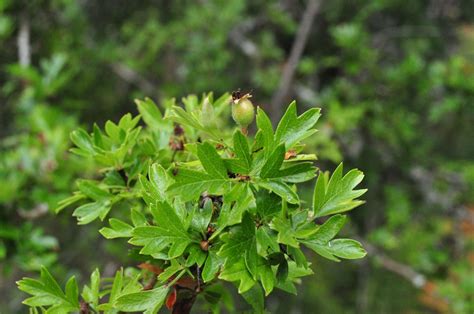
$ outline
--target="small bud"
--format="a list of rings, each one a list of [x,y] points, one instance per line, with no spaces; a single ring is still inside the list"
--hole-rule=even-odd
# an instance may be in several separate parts
[[[203,251],[208,251],[209,247],[209,242],[204,240],[203,239],[200,243],[200,246]]]
[[[296,151],[294,150],[290,150],[286,152],[284,158],[286,160],[288,160],[296,157],[297,155]]]
[[[175,124],[174,129],[173,131],[175,136],[180,136],[184,134],[184,130],[179,124]]]
[[[207,234],[208,236],[212,235],[215,231],[215,228],[212,226],[208,226],[207,230]]]

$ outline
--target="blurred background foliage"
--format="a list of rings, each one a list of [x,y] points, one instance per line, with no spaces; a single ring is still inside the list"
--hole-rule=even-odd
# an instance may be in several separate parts
[[[437,313],[474,313],[474,273],[474,2],[469,0],[357,0],[305,1],[287,0],[269,1],[215,0],[189,1],[0,0],[0,273],[0,313],[24,313],[14,281],[37,270],[41,264],[52,266],[53,273],[64,278],[73,272],[83,279],[97,265],[106,276],[112,274],[120,263],[134,265],[118,242],[104,243],[97,232],[97,225],[78,228],[70,213],[53,214],[57,201],[67,196],[73,188],[73,179],[80,175],[93,177],[96,169],[93,163],[78,162],[67,150],[70,146],[69,132],[79,125],[103,124],[108,118],[115,121],[126,112],[136,113],[132,98],[148,96],[160,103],[169,98],[213,91],[217,95],[240,88],[252,92],[254,102],[270,111],[275,120],[291,99],[297,99],[300,109],[321,106],[323,115],[318,134],[308,141],[308,150],[318,152],[320,169],[332,170],[341,159],[366,173],[367,203],[351,215],[351,224],[346,232],[361,239],[368,248],[369,256],[361,262],[330,263],[314,257],[316,275],[301,284],[298,296],[283,298],[277,294],[268,300],[268,310],[273,313]],[[312,5],[315,12],[304,41],[298,35]],[[290,56],[298,43],[303,44],[302,54],[293,60]]]

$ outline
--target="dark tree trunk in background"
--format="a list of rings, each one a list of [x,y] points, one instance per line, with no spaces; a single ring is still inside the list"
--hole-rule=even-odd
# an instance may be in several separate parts
[[[288,58],[285,63],[280,81],[279,86],[271,101],[271,117],[273,122],[278,121],[281,115],[283,103],[289,92],[293,79],[295,71],[307,42],[314,19],[319,10],[322,1],[318,0],[309,0],[301,21]]]

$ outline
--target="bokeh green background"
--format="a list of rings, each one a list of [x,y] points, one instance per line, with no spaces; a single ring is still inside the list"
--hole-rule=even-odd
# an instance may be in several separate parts
[[[115,120],[128,111],[136,114],[133,98],[148,96],[160,103],[163,99],[212,91],[217,95],[240,88],[252,92],[254,102],[268,110],[275,121],[289,101],[296,99],[300,109],[319,106],[323,114],[318,133],[307,142],[308,148],[319,155],[318,168],[331,171],[340,160],[364,171],[367,203],[353,212],[345,234],[362,239],[370,253],[363,261],[332,263],[313,256],[315,274],[301,283],[298,296],[276,294],[267,301],[270,313],[474,313],[474,2],[470,0],[321,0],[293,78],[281,104],[272,102],[281,88],[280,82],[304,15],[313,0],[248,1],[238,0],[163,1],[91,0],[0,0],[0,294],[0,313],[24,313],[27,309],[20,304],[23,296],[13,283],[24,275],[35,276],[40,264],[48,265],[59,279],[75,273],[83,282],[95,266],[110,276],[120,264],[133,265],[120,242],[103,241],[97,231],[99,223],[79,228],[67,210],[56,217],[52,212],[58,201],[71,193],[75,177],[93,175],[94,167],[68,154],[69,132],[79,125],[91,128],[93,122],[101,124],[108,119]]]

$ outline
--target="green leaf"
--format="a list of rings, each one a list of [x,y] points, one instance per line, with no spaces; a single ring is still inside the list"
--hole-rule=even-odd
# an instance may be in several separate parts
[[[282,165],[284,159],[285,151],[285,144],[281,144],[277,146],[273,152],[266,161],[262,168],[260,172],[260,177],[263,178],[269,178],[273,176],[271,175],[278,173],[280,168]]]
[[[133,238],[131,239],[131,243],[144,243],[148,244],[151,242],[159,243],[157,249],[162,249],[167,246],[170,246],[168,253],[169,258],[175,258],[182,255],[188,245],[193,242],[198,242],[189,235],[181,220],[172,207],[166,202],[159,202],[150,208],[157,224],[157,226],[136,227],[133,232]],[[142,254],[146,254],[159,253],[157,252],[150,252],[145,246],[142,250]],[[146,240],[143,242],[140,240]]]
[[[154,187],[155,191],[157,191],[157,194],[161,196],[161,200],[165,200],[166,198],[166,191],[168,187],[170,180],[166,171],[160,164],[155,164],[150,165],[149,173],[149,177],[151,185]]]
[[[312,108],[301,115],[297,117],[296,103],[294,100],[289,106],[286,112],[279,123],[275,133],[275,139],[276,143],[284,143],[286,148],[289,149],[293,147],[298,142],[308,137],[317,131],[313,128],[320,116],[320,108]]]
[[[100,296],[99,294],[100,290],[100,273],[98,269],[95,269],[90,278],[90,286],[85,285],[83,289],[82,296],[84,300],[85,301],[90,304],[95,308],[97,307],[99,302]]]
[[[74,195],[71,196],[58,202],[58,207],[55,208],[55,213],[58,213],[65,208],[80,200],[85,198],[86,196],[79,192],[75,192]]]
[[[289,261],[288,264],[288,274],[287,279],[283,282],[279,282],[276,286],[281,289],[285,291],[296,295],[296,287],[294,286],[294,282],[297,282],[300,277],[303,277],[309,275],[313,273],[311,269],[308,267],[309,268],[303,267],[298,267],[295,262]]]
[[[348,259],[359,259],[364,257],[367,253],[359,242],[351,239],[336,239],[324,244],[316,240],[302,241],[306,246],[314,251],[320,255],[331,260],[338,261],[340,260],[337,257]]]
[[[310,237],[319,229],[316,225],[308,219],[308,210],[303,210],[298,212],[293,212],[288,218],[284,215],[278,216],[273,219],[270,225],[271,229],[278,231],[278,242],[297,248],[299,247],[298,243],[299,243],[301,239],[305,239]]]
[[[231,159],[227,158],[223,158],[223,160],[229,172],[236,174],[248,174],[247,168],[243,161],[242,160],[233,158]]]
[[[156,188],[145,176],[140,174],[138,178],[138,180],[142,188],[142,196],[145,203],[149,205],[154,203],[157,201],[162,201],[162,195],[160,191],[156,189]]]
[[[252,276],[249,272],[246,266],[243,258],[238,260],[238,261],[223,268],[222,272],[219,274],[219,278],[227,281],[234,282],[238,281],[239,283],[238,292],[241,294],[247,291],[253,287],[256,283]]]
[[[288,263],[286,259],[283,259],[280,263],[277,270],[276,277],[278,283],[281,283],[287,280],[289,273],[289,268]]]
[[[264,221],[269,221],[282,210],[282,206],[281,197],[274,193],[262,189],[255,193],[256,204],[256,208],[258,216]]]
[[[166,268],[158,277],[161,282],[165,282],[178,272],[182,270],[183,268],[183,266],[179,264],[176,260],[172,260],[171,263],[171,265]]]
[[[204,143],[197,146],[197,154],[200,161],[203,167],[208,174],[215,178],[226,179],[228,178],[227,171],[224,162],[219,155],[216,150],[214,146],[207,142]]]
[[[224,262],[224,259],[219,256],[215,253],[213,248],[211,248],[206,259],[201,275],[204,282],[206,283],[211,281],[215,278],[217,274]]]
[[[222,208],[221,209],[218,220],[219,231],[227,227],[241,222],[243,214],[254,206],[255,199],[248,184],[240,183],[235,185],[228,193],[224,195]]]
[[[216,114],[214,110],[211,97],[207,96],[203,96],[201,115],[201,121],[202,125],[208,127],[208,128],[212,128],[216,126],[217,119],[216,118]]]
[[[192,127],[194,129],[204,131],[207,129],[199,122],[199,120],[191,114],[187,112],[182,108],[177,106],[173,106],[168,116],[168,118],[180,124]]]
[[[133,209],[131,209],[131,218],[132,222],[135,227],[140,226],[145,226],[147,222],[147,220],[145,216],[139,209],[135,208]]]
[[[128,238],[132,236],[133,227],[130,225],[118,219],[113,218],[108,220],[111,228],[104,227],[98,231],[107,239],[124,238]]]
[[[198,231],[202,233],[205,233],[210,222],[212,217],[213,211],[213,202],[211,199],[207,199],[204,203],[204,204],[203,208],[198,208],[198,209],[194,211],[192,218],[192,226]]]
[[[256,122],[258,129],[257,136],[256,134],[256,139],[261,138],[262,146],[266,156],[267,156],[273,151],[274,143],[274,138],[273,129],[271,121],[264,111],[259,107],[257,109]]]
[[[290,246],[287,247],[288,255],[290,256],[291,260],[295,261],[296,265],[299,267],[303,267],[307,268],[309,266],[305,256],[303,252],[300,248],[297,248]]]
[[[319,242],[314,240],[310,240],[308,241],[301,241],[304,245],[323,257],[333,261],[339,262],[340,260],[333,254],[328,246],[328,244],[322,244]]]
[[[108,299],[108,303],[102,303],[96,307],[96,310],[101,311],[105,314],[116,314],[117,310],[113,307],[119,297],[123,294],[127,294],[135,292],[138,292],[143,289],[142,285],[138,284],[138,277],[136,276],[131,280],[126,283],[126,278],[124,278],[124,272],[123,267],[117,271],[113,280]]]
[[[124,179],[117,170],[111,170],[106,173],[104,178],[103,181],[106,185],[113,186],[119,186],[126,187],[126,184]]]
[[[70,137],[72,142],[78,147],[82,150],[78,151],[77,150],[75,151],[86,157],[94,154],[95,152],[95,148],[93,147],[92,140],[89,134],[84,130],[79,128],[71,133]]]
[[[126,131],[131,130],[137,125],[140,119],[140,117],[138,116],[132,119],[132,115],[130,113],[126,113],[120,120],[118,126],[122,129]]]
[[[351,239],[336,239],[329,242],[330,251],[335,255],[341,258],[350,259],[359,259],[364,257],[367,253],[359,242],[355,240]]]
[[[220,137],[210,128],[203,125],[200,121],[201,119],[190,113],[186,111],[182,108],[177,106],[172,106],[168,116],[167,117],[173,121],[196,130],[198,130],[206,134],[215,140],[219,141]]]
[[[200,245],[193,243],[187,248],[188,255],[186,259],[185,266],[188,267],[195,265],[202,267],[205,261],[208,254],[200,247]]]
[[[104,135],[99,128],[96,123],[94,123],[93,128],[93,134],[92,132],[93,141],[94,145],[99,148],[105,148],[104,145],[105,136]]]
[[[145,122],[150,128],[155,129],[162,127],[163,123],[163,118],[161,113],[156,104],[149,98],[145,98],[145,100],[134,99],[136,104],[139,112],[141,116]]]
[[[123,295],[118,298],[115,303],[115,307],[121,311],[128,312],[132,312],[143,311],[146,313],[157,313],[162,306],[164,302],[169,290],[167,286],[161,286],[154,289],[146,291],[136,292],[128,294]]]
[[[346,220],[346,216],[342,215],[335,215],[330,218],[322,225],[318,229],[310,238],[318,241],[322,243],[326,243],[333,239],[344,225]]]
[[[123,268],[116,272],[110,293],[109,297],[110,301],[109,299],[110,302],[114,302],[118,297],[123,285]]]
[[[277,238],[279,243],[286,244],[294,247],[298,247],[299,243],[296,237],[296,232],[293,227],[290,220],[285,217],[280,216],[274,218],[270,225],[271,229],[278,231],[278,236]]]
[[[79,308],[77,284],[74,277],[69,279],[66,285],[66,293],[64,293],[59,285],[46,268],[42,267],[40,279],[38,280],[28,278],[24,278],[16,283],[19,289],[33,296],[23,301],[23,303],[32,307],[47,306],[52,306],[48,311],[61,308],[65,314],[66,313],[73,312],[79,310]]]
[[[148,176],[149,176],[149,180],[145,178],[145,176],[139,174],[139,180],[144,192],[142,195],[146,203],[149,204],[155,203],[157,201],[162,201],[166,200],[167,196],[166,191],[170,183],[170,179],[165,169],[161,165],[157,164],[152,164],[149,169]]]
[[[265,292],[265,295],[268,296],[272,291],[276,283],[275,275],[271,267],[271,266],[266,263],[265,263],[259,266],[259,279],[261,282]]]
[[[258,181],[258,185],[268,190],[273,192],[281,197],[286,201],[291,204],[297,204],[299,203],[299,199],[297,194],[285,183],[276,179],[270,179],[272,180]]]
[[[120,142],[124,140],[126,135],[125,131],[119,127],[113,122],[109,120],[105,122],[105,131],[110,138],[115,142]]]
[[[243,259],[248,270],[254,279],[257,279],[258,259],[256,237],[256,229],[255,224],[249,215],[245,214],[242,219],[242,223],[232,232],[225,237],[223,237],[224,244],[218,253],[219,256],[226,258],[225,265],[227,267],[235,263],[243,257]]]
[[[234,133],[233,138],[233,146],[236,157],[238,158],[241,163],[244,170],[242,174],[248,174],[252,168],[252,159],[250,154],[250,150],[247,139],[240,130],[236,130]]]
[[[284,168],[280,170],[269,175],[269,178],[278,178],[283,181],[291,183],[299,183],[311,180],[316,176],[316,169],[312,163],[306,162],[298,163]]]
[[[132,234],[134,236],[129,241],[130,244],[137,246],[142,246],[144,247],[140,250],[140,254],[153,256],[157,258],[168,259],[168,255],[163,252],[169,244],[166,240],[161,238],[160,236],[162,233],[154,227],[145,226],[147,227],[139,227],[135,228]]]
[[[78,286],[74,275],[67,281],[65,289],[66,298],[73,307],[77,308],[79,305],[78,297],[79,295],[78,290]]]
[[[367,189],[353,190],[362,180],[364,176],[362,172],[356,169],[350,170],[343,178],[343,164],[341,163],[336,169],[329,180],[327,175],[320,174],[316,183],[313,198],[313,208],[315,217],[319,217],[348,211],[364,203],[365,202],[355,199],[366,193]]]
[[[43,283],[45,288],[53,294],[57,295],[58,296],[64,296],[64,295],[61,288],[54,278],[52,276],[45,267],[41,267],[41,280]]]
[[[227,178],[217,178],[209,174],[184,168],[180,168],[176,177],[175,178],[176,182],[169,187],[169,192],[180,195],[183,201],[187,201],[198,198],[204,191],[210,194],[222,194],[231,188],[232,182]]]
[[[103,201],[109,199],[111,196],[108,191],[105,190],[99,187],[97,182],[90,180],[80,180],[76,183],[80,191],[87,196],[95,201]]]
[[[242,293],[242,297],[244,298],[247,303],[251,305],[253,309],[253,313],[259,314],[264,313],[264,295],[261,286],[257,284],[258,285],[254,285],[251,289],[246,291],[247,292]]]
[[[103,220],[110,210],[111,206],[110,202],[108,200],[104,201],[89,203],[83,205],[79,207],[73,212],[73,216],[78,217],[78,224],[82,225],[83,224],[87,224],[98,218]]]
[[[270,254],[275,252],[279,252],[280,250],[277,240],[276,233],[272,231],[266,226],[262,226],[257,229],[256,235],[257,245],[257,251],[259,255],[265,257]]]

